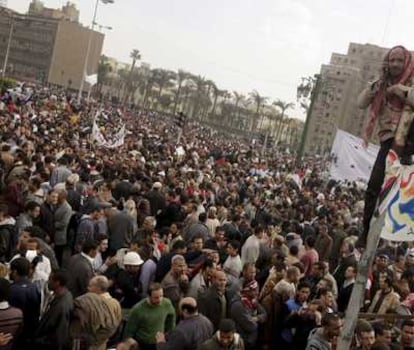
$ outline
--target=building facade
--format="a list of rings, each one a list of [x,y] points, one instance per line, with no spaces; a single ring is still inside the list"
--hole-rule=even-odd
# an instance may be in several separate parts
[[[369,44],[350,43],[347,54],[333,53],[329,64],[322,65],[315,93],[314,103],[310,112],[308,130],[304,150],[305,154],[313,155],[317,154],[322,155],[330,152],[338,128],[360,137],[362,136],[365,118],[367,111],[359,109],[357,105],[357,98],[360,92],[371,82],[378,79],[384,56],[389,49]],[[373,142],[378,142],[374,137]]]
[[[79,11],[73,3],[67,2],[61,9],[57,9],[45,7],[43,2],[39,0],[32,0],[29,6],[28,15],[33,16],[37,16],[58,19],[62,19],[74,22],[79,22]]]
[[[78,23],[72,21],[41,16],[23,15],[0,6],[0,67],[4,67],[8,50],[8,56],[5,75],[18,79],[36,82],[49,83],[76,89],[80,87],[89,39],[91,37],[91,47],[88,61],[87,74],[93,74],[97,72],[99,60],[102,50],[104,35],[82,26]]]

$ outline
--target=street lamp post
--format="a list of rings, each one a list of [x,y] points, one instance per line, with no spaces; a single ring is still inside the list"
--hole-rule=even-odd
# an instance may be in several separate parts
[[[10,51],[11,42],[14,28],[14,19],[12,14],[10,17],[11,23],[8,40],[5,56],[3,65],[2,74],[2,78],[4,78],[6,73],[8,62],[9,55]]]
[[[93,17],[91,29],[89,35],[87,48],[82,72],[82,76],[78,93],[78,103],[80,103],[84,86],[85,78],[87,74],[87,70],[90,52],[91,48],[93,32],[96,21],[98,6],[100,1],[105,4],[109,4],[114,3],[114,0],[96,0]]]

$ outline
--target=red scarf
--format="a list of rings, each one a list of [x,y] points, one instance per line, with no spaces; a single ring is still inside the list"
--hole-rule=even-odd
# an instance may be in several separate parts
[[[380,80],[376,83],[380,85],[379,91],[376,94],[370,108],[368,119],[364,131],[364,137],[365,141],[369,141],[375,128],[375,127],[381,110],[386,101],[392,108],[396,118],[400,119],[404,105],[404,104],[396,95],[387,96],[387,91],[389,79],[383,71]],[[387,54],[384,59],[383,67],[388,67],[391,54],[396,50],[402,50],[404,54],[404,69],[400,76],[396,77],[391,82],[392,85],[402,84],[406,84],[409,79],[412,75],[414,71],[414,66],[412,62],[412,57],[410,52],[402,46],[394,46]]]
[[[253,300],[243,296],[241,296],[241,300],[244,306],[248,309],[252,311],[254,311],[256,310],[258,306],[257,301],[258,300],[254,299]]]

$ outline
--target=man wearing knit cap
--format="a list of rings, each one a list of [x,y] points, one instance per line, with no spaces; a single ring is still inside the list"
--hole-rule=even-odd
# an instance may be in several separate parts
[[[256,280],[252,280],[244,283],[239,297],[236,297],[231,304],[230,312],[231,318],[235,321],[237,329],[244,341],[246,349],[256,349],[259,324],[266,322],[267,317],[265,309],[258,303],[259,286]]]

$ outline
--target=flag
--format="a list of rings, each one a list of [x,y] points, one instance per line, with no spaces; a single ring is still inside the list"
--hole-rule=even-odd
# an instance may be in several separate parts
[[[379,200],[379,206],[378,210],[380,215],[385,212],[385,218],[384,225],[381,232],[381,238],[393,241],[414,241],[414,165],[402,165],[396,153],[392,150],[387,154],[386,165],[385,180],[382,188]]]
[[[344,181],[355,181],[362,180],[367,182],[371,174],[372,168],[378,153],[379,147],[373,144],[369,144],[368,148],[364,148],[362,139],[346,132],[338,129],[335,138],[331,153],[332,159],[330,170],[330,177],[335,180]]]
[[[92,74],[94,75],[86,75],[84,80],[91,86],[93,86],[97,84],[98,78],[97,74]]]
[[[105,137],[102,133],[96,121],[98,116],[101,113],[98,111],[94,118],[93,122],[92,131],[92,140],[97,143],[96,144],[97,146],[106,148],[110,149],[119,147],[123,145],[126,133],[126,129],[125,124],[122,124],[121,128],[119,130],[112,138],[111,142],[105,139]]]

